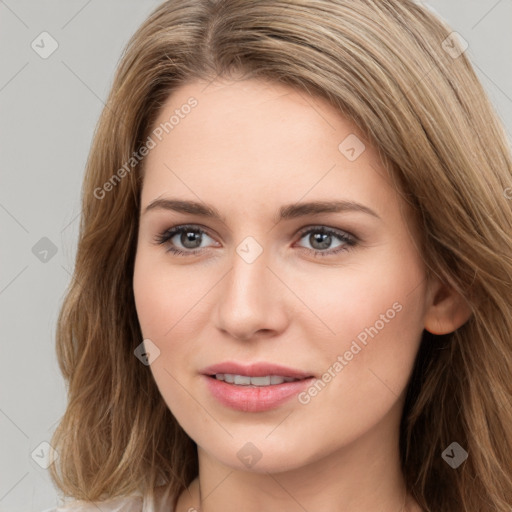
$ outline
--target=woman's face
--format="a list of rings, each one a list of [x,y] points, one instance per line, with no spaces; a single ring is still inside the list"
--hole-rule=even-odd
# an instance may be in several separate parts
[[[355,127],[323,100],[309,97],[285,86],[250,80],[236,82],[190,83],[174,92],[163,107],[148,145],[141,201],[140,226],[133,283],[139,321],[151,361],[150,368],[161,394],[179,423],[197,445],[224,466],[270,472],[296,468],[365,441],[369,451],[397,432],[404,395],[423,330],[428,291],[424,266],[409,228],[410,214],[394,188],[375,150],[365,142]],[[211,373],[230,374],[223,381],[210,377]],[[299,381],[283,382],[277,377],[301,377]],[[232,374],[243,375],[230,384]],[[276,364],[287,368],[264,367]]]

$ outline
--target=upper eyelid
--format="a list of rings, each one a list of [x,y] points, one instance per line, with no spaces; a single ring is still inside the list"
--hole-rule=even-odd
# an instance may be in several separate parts
[[[204,226],[197,224],[180,224],[172,227],[164,231],[162,234],[165,234],[169,232],[175,231],[174,235],[178,234],[184,230],[189,229],[192,231],[198,231],[207,235],[211,238],[216,238],[212,235],[212,231]]]
[[[326,225],[318,224],[313,224],[315,225],[310,225],[300,229],[297,234],[303,234],[316,229],[321,230],[330,231],[338,233],[347,235],[355,239],[357,238],[356,235],[355,235],[348,231],[340,228],[337,228]]]

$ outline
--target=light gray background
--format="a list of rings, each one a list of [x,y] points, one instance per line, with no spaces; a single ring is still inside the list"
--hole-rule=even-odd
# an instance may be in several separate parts
[[[1,320],[0,395],[0,512],[42,511],[57,504],[57,495],[47,472],[30,455],[43,441],[48,441],[65,409],[66,392],[56,359],[54,346],[55,324],[60,305],[73,268],[78,229],[80,188],[85,164],[95,125],[105,101],[121,51],[131,35],[159,2],[154,0],[0,0],[0,161],[1,175],[0,202],[1,240],[0,293]],[[512,132],[512,29],[512,0],[431,0],[425,3],[446,20],[469,43],[468,54],[510,136]],[[49,32],[59,45],[53,54],[43,60],[30,45],[43,31]],[[43,263],[31,249],[44,236],[56,246],[56,254]]]

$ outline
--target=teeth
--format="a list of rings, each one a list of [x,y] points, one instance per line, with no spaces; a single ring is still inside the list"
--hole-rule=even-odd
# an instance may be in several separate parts
[[[237,385],[248,386],[248,385],[257,386],[265,386],[281,384],[285,382],[290,382],[300,380],[295,378],[272,375],[266,376],[253,377],[241,375],[231,374],[216,374],[215,377],[216,379]]]
[[[284,377],[278,376],[270,376],[270,384],[276,385],[274,384],[280,384],[284,382]]]
[[[234,384],[239,385],[250,385],[251,383],[251,377],[239,375],[234,375]]]
[[[271,384],[272,378],[269,376],[262,376],[258,377],[252,377],[247,379],[249,379],[251,384],[257,386],[267,386]],[[237,383],[236,381],[235,379],[235,383]]]

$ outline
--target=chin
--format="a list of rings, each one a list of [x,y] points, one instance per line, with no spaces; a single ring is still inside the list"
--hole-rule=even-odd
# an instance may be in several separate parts
[[[269,432],[266,428],[264,433],[260,432],[257,436],[236,436],[235,440],[230,440],[228,444],[216,443],[211,451],[208,444],[198,444],[198,446],[204,446],[203,451],[207,452],[209,457],[215,459],[219,463],[236,471],[244,471],[263,474],[270,473],[278,473],[296,470],[320,459],[333,449],[319,447],[311,453],[304,449],[303,436],[297,436],[297,443],[284,443],[285,438],[290,442],[290,436],[281,435],[272,440],[264,438]]]

